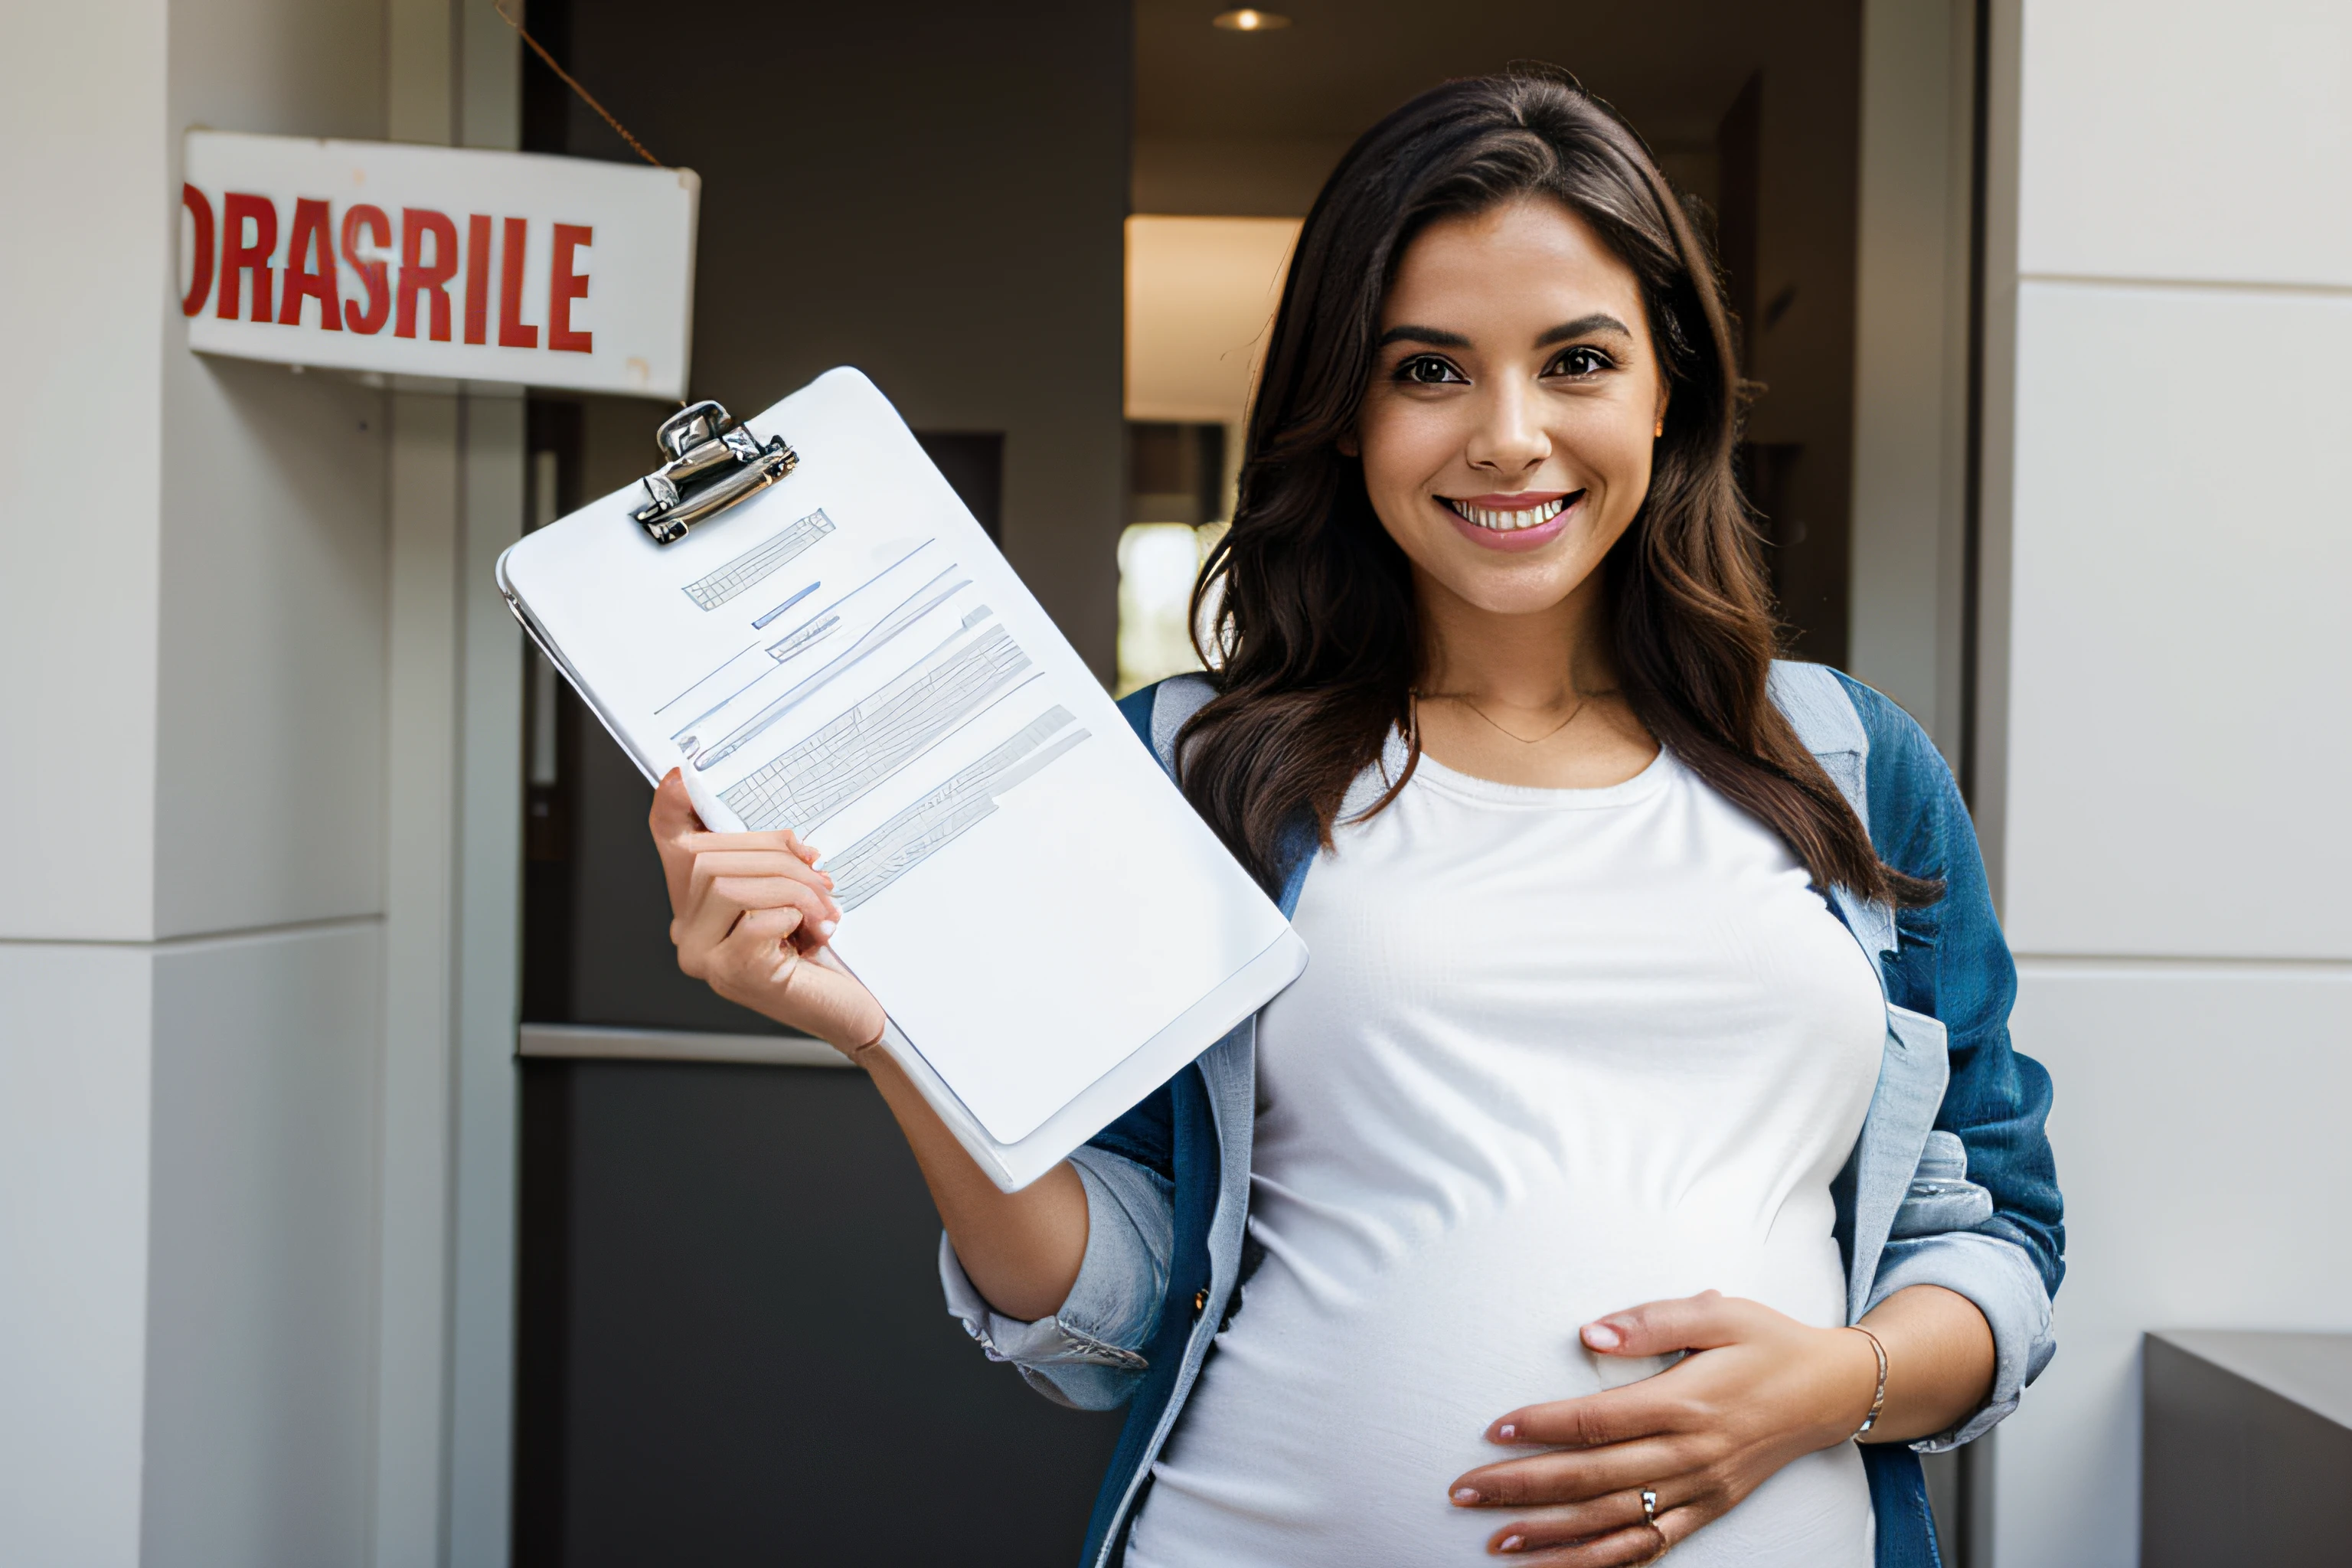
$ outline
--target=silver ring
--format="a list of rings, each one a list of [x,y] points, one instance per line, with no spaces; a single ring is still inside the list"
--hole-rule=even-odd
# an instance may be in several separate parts
[[[1639,1493],[1643,1513],[1643,1523],[1658,1540],[1658,1552],[1643,1561],[1643,1565],[1660,1563],[1671,1552],[1672,1543],[1656,1520],[1658,1498],[1654,1489],[1643,1488]]]

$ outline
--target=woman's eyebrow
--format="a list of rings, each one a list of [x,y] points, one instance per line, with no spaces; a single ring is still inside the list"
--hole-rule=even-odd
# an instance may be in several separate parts
[[[1436,347],[1467,349],[1473,346],[1470,339],[1463,334],[1429,327],[1409,324],[1401,324],[1388,330],[1381,334],[1376,346],[1384,347],[1398,342],[1412,342]]]
[[[1595,312],[1556,326],[1542,333],[1536,341],[1536,346],[1542,347],[1598,332],[1613,332],[1629,338],[1633,335],[1629,328],[1616,318],[1604,312]]]

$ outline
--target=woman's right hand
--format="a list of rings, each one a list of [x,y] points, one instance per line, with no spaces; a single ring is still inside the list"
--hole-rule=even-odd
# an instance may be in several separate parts
[[[866,988],[845,972],[811,961],[826,942],[842,911],[831,896],[832,878],[813,867],[817,855],[789,831],[720,835],[705,829],[675,768],[656,789],[648,821],[664,868],[673,915],[670,932],[683,973],[708,983],[720,996],[827,1042],[866,1066],[868,1052],[877,1052],[885,1012]]]
[[[832,879],[813,866],[818,855],[789,832],[717,834],[705,830],[675,769],[656,789],[648,822],[664,866],[673,913],[671,933],[681,969],[728,999],[834,1045],[867,1071],[908,1141],[960,1259],[971,1281],[996,1308],[1026,1322],[1051,1313],[1066,1300],[1083,1263],[1089,1226],[1087,1198],[1075,1169],[1066,1161],[1019,1193],[1000,1192],[879,1044],[887,1016],[871,992],[847,973],[813,961],[843,912],[831,895]]]

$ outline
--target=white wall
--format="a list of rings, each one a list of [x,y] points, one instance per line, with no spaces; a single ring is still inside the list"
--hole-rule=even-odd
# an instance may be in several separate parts
[[[378,0],[105,0],[84,6],[14,8],[0,26],[0,200],[12,214],[49,213],[55,237],[4,247],[0,324],[13,372],[0,398],[0,480],[18,508],[0,589],[0,656],[14,672],[0,704],[0,1561],[106,1565],[160,1559],[304,1564],[348,1557],[366,1518],[367,1386],[332,1363],[372,1335],[373,1144],[383,669],[381,395],[251,365],[222,373],[187,354],[175,281],[180,128],[195,120],[247,130],[381,134]]]
[[[0,824],[57,823],[69,815],[96,833],[0,831],[0,938],[140,938],[148,934],[152,906],[156,652],[157,550],[162,332],[177,191],[166,179],[164,0],[91,0],[88,5],[12,7],[0,30],[0,187],[18,235],[0,248],[0,324],[5,324],[8,374],[0,377],[0,468],[12,503],[5,572],[0,572],[0,668],[10,671],[0,732]],[[90,636],[73,584],[102,584],[135,611],[112,618],[106,636]],[[26,243],[33,222],[54,226],[49,243]]]
[[[154,952],[150,1295],[141,1561],[152,1568],[208,1568],[215,1564],[335,1564],[364,1560],[372,1432],[373,1233],[363,1223],[375,1192],[374,1102],[381,951],[378,923],[360,919],[281,932],[171,943]]]
[[[2352,1015],[2352,971],[2347,966],[2028,959],[2015,1026],[2020,1045],[2049,1067],[2058,1089],[2051,1127],[2068,1208],[2069,1273],[2058,1302],[2059,1354],[1998,1437],[1994,1489],[2000,1568],[2117,1568],[2137,1563],[2140,1335],[2150,1329],[2352,1330],[2352,1253],[2341,1217],[2351,1191],[2341,1150],[2345,1100],[2352,1084],[2344,1020]]]
[[[135,946],[0,942],[0,1560],[113,1568],[138,1562],[146,1314],[151,976],[148,954]]]
[[[161,937],[270,927],[380,910],[384,398],[343,378],[192,355],[176,300],[160,318],[162,479],[158,494],[155,904],[150,934]],[[157,29],[170,35],[169,106],[143,195],[150,209],[165,200],[162,276],[141,290],[152,301],[175,274],[180,135],[191,124],[260,132],[371,138],[383,134],[383,0],[173,0]]]
[[[516,45],[488,7],[447,0],[100,0],[0,14],[0,205],[20,216],[16,242],[0,247],[0,486],[16,508],[0,592],[0,1563],[393,1564],[504,1561],[509,1323],[519,647],[490,587],[487,559],[521,521],[520,400],[431,397],[458,437],[430,492],[404,496],[401,516],[441,544],[421,563],[394,530],[392,396],[348,379],[190,354],[175,283],[181,132],[188,126],[381,139],[400,75],[438,74],[436,140],[513,138]],[[445,897],[393,909],[387,870],[394,742],[437,738],[447,768],[407,798],[442,826]],[[386,1053],[385,994],[414,977],[392,963],[390,937],[446,960],[404,1058]],[[394,636],[394,562],[425,575],[443,604],[431,648]],[[442,679],[395,738],[393,700],[430,666]],[[388,1114],[397,1088],[420,1104],[413,1123]]]
[[[382,909],[384,613],[385,397],[344,377],[194,355],[184,349],[185,325],[173,309],[164,355],[163,457],[157,611],[154,936],[169,937],[377,912]]]
[[[2340,586],[2352,579],[2352,508],[2337,470],[2352,412],[2352,219],[2328,194],[2352,187],[2352,10],[2291,0],[2029,0],[1996,7],[1991,384],[1998,397],[1988,477],[1988,836],[2022,977],[2016,1040],[2052,1067],[2058,1094],[2052,1127],[2067,1201],[2072,1268],[2057,1304],[2061,1351],[1996,1448],[1997,1560],[2003,1568],[2116,1568],[2137,1562],[2138,1335],[2168,1327],[2352,1330],[2352,1171],[2336,1152],[2352,1082],[2352,912],[2339,890],[2352,863],[2344,808],[2352,765],[2352,627]]]

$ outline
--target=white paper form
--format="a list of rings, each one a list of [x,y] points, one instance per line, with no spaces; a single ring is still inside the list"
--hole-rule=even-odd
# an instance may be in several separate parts
[[[527,537],[500,561],[500,584],[531,630],[649,779],[680,766],[712,827],[792,828],[822,851],[845,914],[832,948],[889,1011],[900,1060],[1003,1185],[1030,1180],[1176,1070],[1297,975],[1305,952],[1281,915],[1198,819],[876,388],[858,372],[838,369],[748,423],[759,439],[780,434],[801,458],[791,475],[667,546],[655,545],[628,514],[644,498],[633,486]]]

